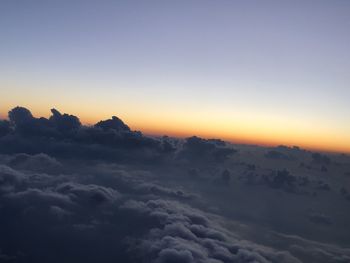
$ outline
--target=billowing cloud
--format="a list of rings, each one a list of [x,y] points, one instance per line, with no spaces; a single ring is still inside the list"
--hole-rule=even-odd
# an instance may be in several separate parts
[[[33,117],[29,110],[21,107],[16,107],[9,112],[9,116],[10,122],[2,121],[0,128],[0,132],[2,136],[0,140],[0,153],[12,154],[17,153],[38,154],[43,153],[62,158],[115,160],[119,159],[144,163],[157,161],[161,162],[166,157],[165,153],[170,154],[175,150],[167,139],[155,139],[143,136],[140,132],[130,130],[129,127],[116,117],[112,117],[112,119],[98,122],[95,126],[82,126],[78,118],[75,116],[67,114],[62,114],[55,109],[52,110],[52,116],[48,119],[42,117],[38,118]]]
[[[194,163],[204,163],[223,162],[229,158],[233,154],[237,151],[231,147],[226,147],[225,142],[218,140],[208,140],[204,139],[194,136],[195,137],[190,137],[186,139],[183,145],[183,148],[180,153],[179,157]]]
[[[16,154],[10,157],[8,161],[8,165],[12,167],[14,167],[20,170],[27,170],[39,172],[47,172],[51,173],[61,169],[62,164],[54,158],[42,153],[33,155],[29,155],[24,153],[19,153],[21,154]]]
[[[266,158],[281,160],[289,160],[292,158],[287,155],[281,152],[275,150],[272,150],[268,151],[265,155]]]

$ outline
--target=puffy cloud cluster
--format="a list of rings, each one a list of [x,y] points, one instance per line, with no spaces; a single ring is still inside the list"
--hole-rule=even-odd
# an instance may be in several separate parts
[[[5,165],[0,165],[0,194],[13,191],[16,188],[25,180],[25,176],[20,172],[12,169],[9,167]]]
[[[293,191],[295,187],[296,177],[290,174],[289,171],[284,169],[285,170],[279,170],[274,172],[268,176],[264,177],[265,180],[268,185],[274,188],[282,188],[286,190]]]
[[[77,117],[69,114],[62,114],[55,109],[51,109],[52,115],[47,119],[42,117],[38,118],[34,117],[28,109],[21,107],[16,107],[8,113],[9,121],[1,121],[0,126],[0,153],[10,154],[17,153],[37,154],[42,153],[61,158],[108,160],[124,162],[130,162],[148,164],[160,163],[170,159],[176,158],[191,163],[208,163],[223,162],[236,151],[231,147],[227,147],[223,141],[216,139],[212,139],[208,140],[197,137],[188,137],[182,146],[176,146],[173,140],[167,137],[159,138],[158,139],[145,136],[140,131],[133,131],[121,120],[114,115],[111,119],[100,121],[92,126],[83,126]]]
[[[179,159],[184,159],[192,163],[219,163],[223,162],[229,158],[232,154],[236,153],[236,150],[232,148],[226,146],[225,142],[215,139],[204,139],[194,136],[186,139],[184,143],[183,148],[179,155]]]
[[[28,109],[21,107],[16,107],[9,112],[9,121],[1,121],[0,126],[0,153],[24,153],[33,154],[44,153],[62,158],[72,158],[110,160],[118,160],[139,162],[160,162],[175,150],[170,141],[165,138],[161,139],[155,139],[143,136],[141,132],[131,131],[129,127],[118,118],[114,116],[111,119],[99,122],[93,126],[82,126],[79,120],[76,116],[61,113],[55,109],[52,109],[52,115],[49,119],[43,118],[35,118]]]
[[[287,155],[281,152],[275,150],[272,150],[268,151],[265,155],[266,158],[281,160],[289,160],[292,158]]]
[[[240,241],[218,225],[210,216],[200,211],[174,201],[150,200],[146,202],[138,201],[128,201],[121,208],[128,210],[133,211],[137,217],[155,220],[154,227],[149,230],[145,238],[130,241],[133,246],[133,251],[140,262],[157,262],[161,263],[170,262],[206,262],[211,263],[236,262],[301,262],[287,252],[280,252],[266,247],[260,246],[244,241]],[[144,255],[148,255],[147,260],[143,261]]]
[[[288,244],[288,250],[292,252],[293,254],[303,258],[305,262],[332,263],[346,263],[350,261],[350,248],[344,248],[340,247],[330,244],[326,244],[309,240],[298,236],[282,234],[273,234],[280,240]]]
[[[26,170],[40,172],[45,172],[54,173],[58,171],[59,171],[62,166],[61,163],[54,158],[42,153],[33,155],[31,155],[23,153],[18,153],[20,154],[15,154],[9,158],[8,157],[7,163],[10,167],[14,167],[20,170]]]
[[[331,159],[326,155],[318,153],[313,153],[312,156],[313,162],[320,164],[324,164],[326,165],[331,163]]]
[[[10,128],[10,122],[6,120],[0,120],[0,137],[5,135],[9,133],[10,133],[11,129]]]
[[[40,177],[36,172],[30,171],[21,172],[1,164],[0,169],[1,186],[0,230],[3,234],[0,238],[0,246],[6,254],[1,257],[17,262],[58,262],[73,258],[75,262],[97,262],[101,260],[131,262],[261,262],[300,262],[287,252],[281,252],[245,241],[241,241],[220,225],[219,221],[215,216],[189,206],[181,201],[194,197],[181,190],[171,189],[157,184],[136,179],[130,174],[118,174],[120,178],[114,181],[115,171],[111,171],[109,187],[104,185],[103,179],[97,174],[87,180],[83,174],[76,175],[70,174],[60,175],[47,173]],[[94,250],[85,250],[89,246]],[[54,250],[60,251],[59,256]]]

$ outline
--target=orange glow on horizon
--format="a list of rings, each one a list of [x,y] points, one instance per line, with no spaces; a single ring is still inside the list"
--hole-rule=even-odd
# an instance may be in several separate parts
[[[199,131],[195,133],[187,131],[174,131],[167,129],[155,130],[157,129],[140,129],[143,133],[148,135],[155,136],[160,136],[167,135],[173,137],[180,138],[184,138],[192,136],[197,136],[208,139],[214,138],[221,139],[228,142],[235,144],[241,144],[254,145],[268,147],[273,147],[283,145],[291,147],[296,146],[306,150],[326,152],[333,153],[350,153],[350,147],[344,147],[337,145],[330,146],[331,144],[323,143],[325,144],[317,144],[316,142],[304,140],[304,141],[291,140],[280,138],[273,138],[274,136],[269,137],[271,138],[261,138],[258,134],[256,138],[237,134],[226,134],[214,133],[203,131]]]
[[[132,130],[138,130],[148,135],[159,136],[165,135],[179,138],[183,138],[191,136],[197,136],[205,138],[218,138],[230,142],[238,144],[244,144],[264,146],[276,146],[280,145],[293,146],[298,146],[304,149],[311,150],[329,152],[350,153],[350,137],[347,146],[344,142],[343,137],[338,137],[330,131],[326,134],[314,134],[306,130],[299,130],[295,128],[289,132],[284,129],[279,130],[273,126],[267,126],[271,128],[265,128],[261,126],[250,124],[245,124],[241,126],[237,123],[231,125],[225,125],[223,120],[216,121],[210,120],[210,124],[204,123],[201,119],[181,118],[157,118],[133,116],[126,116],[118,115],[124,122],[130,126]],[[83,123],[91,125],[102,119],[82,116]],[[102,118],[103,119],[111,118],[110,117]]]
[[[283,123],[279,123],[272,119],[253,120],[238,118],[236,121],[228,122],[229,117],[214,118],[218,114],[213,114],[207,118],[205,114],[197,114],[180,115],[165,113],[152,113],[147,112],[143,114],[137,111],[133,112],[129,112],[121,110],[119,114],[115,114],[134,130],[139,130],[145,134],[157,136],[167,135],[173,137],[182,138],[196,135],[205,138],[218,138],[233,143],[266,146],[275,146],[279,145],[298,146],[304,149],[319,151],[329,152],[350,153],[350,137],[338,136],[335,131],[327,130],[324,133],[314,134],[310,128],[302,123],[294,123],[290,121]],[[110,111],[96,111],[94,115],[89,112],[88,107],[73,108],[68,107],[61,111],[78,116],[84,125],[92,125],[101,120],[110,118],[114,114],[110,114]],[[49,110],[42,110],[42,107],[28,106],[36,117],[40,116],[47,117],[51,116]],[[3,120],[7,115],[1,108],[0,116]]]

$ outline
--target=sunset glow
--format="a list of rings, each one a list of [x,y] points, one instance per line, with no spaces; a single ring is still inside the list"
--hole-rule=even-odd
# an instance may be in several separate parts
[[[255,7],[242,3],[223,3],[217,5],[207,2],[198,8],[194,3],[188,4],[186,11],[175,5],[158,5],[153,9],[146,5],[119,4],[101,5],[90,3],[84,7],[74,4],[67,7],[45,4],[39,5],[34,9],[18,8],[17,18],[7,16],[5,12],[1,17],[3,32],[0,68],[0,117],[5,118],[8,110],[18,105],[27,106],[38,116],[48,116],[52,107],[80,116],[83,123],[91,124],[115,114],[128,123],[133,129],[156,135],[216,137],[235,142],[268,145],[284,144],[329,151],[350,152],[350,109],[349,105],[350,59],[347,49],[350,43],[348,28],[349,17],[341,3],[332,7],[328,1],[314,7],[309,3],[303,3],[298,9],[290,3],[284,5],[276,3],[267,10],[263,4],[257,3]],[[52,17],[48,26],[42,24],[40,18],[46,19],[45,13]],[[95,10],[90,15],[99,19],[91,20],[84,10]],[[177,18],[179,11],[182,18],[180,23]],[[61,19],[61,12],[65,12],[65,19]],[[10,5],[8,13],[14,11]],[[260,32],[264,32],[264,37],[260,38]],[[5,26],[12,23],[11,29]]]
[[[194,135],[206,138],[220,138],[235,143],[264,145],[269,146],[285,145],[290,146],[298,146],[306,149],[350,153],[350,133],[337,127],[327,127],[320,121],[284,119],[282,116],[267,116],[260,114],[253,114],[249,115],[245,114],[201,110],[200,112],[192,111],[164,109],[159,111],[146,106],[132,106],[128,110],[128,106],[121,104],[113,110],[114,106],[108,107],[91,102],[92,107],[87,103],[84,107],[84,103],[80,104],[79,108],[75,108],[70,105],[57,105],[53,106],[63,112],[68,112],[80,117],[80,120],[87,125],[92,125],[103,119],[107,119],[114,115],[118,116],[126,122],[134,130],[139,130],[146,134],[160,136],[166,135],[177,137],[188,137]],[[33,115],[38,116],[49,117],[52,106],[46,105],[24,104],[24,105],[32,109]],[[18,105],[14,104],[4,105],[2,109],[10,109]],[[2,118],[6,117],[7,113],[3,110],[1,113]],[[319,132],[315,133],[315,127],[318,127]]]

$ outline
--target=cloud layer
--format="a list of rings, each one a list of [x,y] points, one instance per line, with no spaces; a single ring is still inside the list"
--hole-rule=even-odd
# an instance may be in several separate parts
[[[191,137],[183,140],[166,137],[152,138],[132,130],[117,117],[102,121],[92,126],[83,126],[77,117],[53,109],[51,118],[36,118],[26,108],[16,107],[9,112],[9,120],[0,120],[0,262],[206,262],[210,263],[245,262],[350,262],[350,253],[346,224],[350,216],[345,208],[349,205],[346,171],[350,171],[350,162],[347,156],[329,156],[305,151],[298,148],[279,147],[270,149],[246,146],[231,145],[220,140]],[[335,207],[327,207],[330,199]]]

